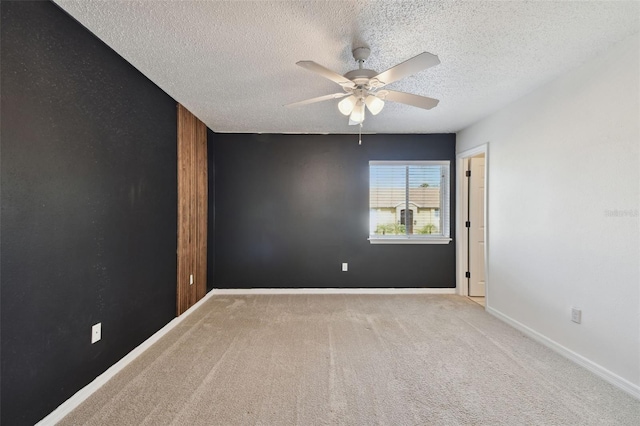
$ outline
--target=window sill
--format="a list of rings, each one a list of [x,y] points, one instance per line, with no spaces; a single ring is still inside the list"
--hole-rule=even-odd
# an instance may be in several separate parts
[[[453,240],[448,237],[405,237],[370,237],[369,240],[370,244],[448,244]]]

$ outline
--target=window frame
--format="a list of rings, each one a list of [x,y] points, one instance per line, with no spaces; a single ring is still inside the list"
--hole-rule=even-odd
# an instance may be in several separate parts
[[[389,161],[371,160],[369,163],[369,194],[371,194],[371,166],[447,166],[448,181],[442,180],[440,195],[440,201],[439,216],[442,224],[446,222],[447,226],[439,226],[443,233],[434,235],[417,234],[401,235],[388,235],[384,236],[371,234],[371,195],[369,195],[369,235],[368,239],[371,244],[448,244],[452,241],[450,229],[451,225],[450,217],[451,213],[451,161],[445,160],[421,160],[399,161]],[[448,236],[444,233],[448,230]],[[405,202],[405,209],[408,209]],[[445,200],[448,195],[449,199]]]

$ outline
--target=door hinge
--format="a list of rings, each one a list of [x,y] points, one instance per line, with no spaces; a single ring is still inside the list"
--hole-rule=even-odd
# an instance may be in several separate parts
[[[466,221],[465,223],[465,227],[468,228],[472,227],[471,226],[471,225],[470,221]]]
[[[467,170],[466,169],[465,174],[466,177],[470,177],[471,175],[471,170]]]
[[[465,272],[465,278],[470,278],[471,276],[470,272],[466,271],[468,272]]]

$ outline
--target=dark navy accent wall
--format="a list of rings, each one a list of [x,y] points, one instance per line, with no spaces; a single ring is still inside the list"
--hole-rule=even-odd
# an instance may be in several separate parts
[[[215,212],[215,155],[214,150],[216,134],[207,128],[208,158],[208,197],[207,248],[207,292],[216,287],[215,286],[215,221],[216,217]]]
[[[54,4],[47,2],[1,2],[1,245],[1,423],[8,425],[34,424],[175,317],[177,199],[176,174],[176,102]],[[102,341],[90,345],[91,325],[102,322]]]
[[[369,160],[451,160],[451,213],[452,235],[455,239],[454,215],[455,209],[455,134],[413,135],[363,135],[363,143],[359,147],[357,135],[275,135],[215,134],[215,143],[210,151],[215,159],[215,288],[316,288],[339,287],[351,288],[418,287],[455,288],[455,241],[447,245],[372,245],[368,242]],[[349,262],[349,272],[341,272],[341,262]]]

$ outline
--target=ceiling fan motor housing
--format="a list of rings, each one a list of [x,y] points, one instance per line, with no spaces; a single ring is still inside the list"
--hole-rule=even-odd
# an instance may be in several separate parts
[[[357,62],[359,66],[359,69],[347,72],[344,76],[351,81],[361,88],[364,86],[369,86],[369,82],[372,78],[378,74],[377,72],[372,70],[363,68],[363,64],[370,54],[370,49],[367,47],[358,47],[354,49],[353,48],[352,53],[354,58]],[[366,87],[367,89],[370,87]]]
[[[344,73],[344,77],[354,82],[358,86],[362,85],[366,85],[369,81],[372,78],[378,74],[376,71],[368,69],[358,69],[356,70],[350,71],[345,74]]]

